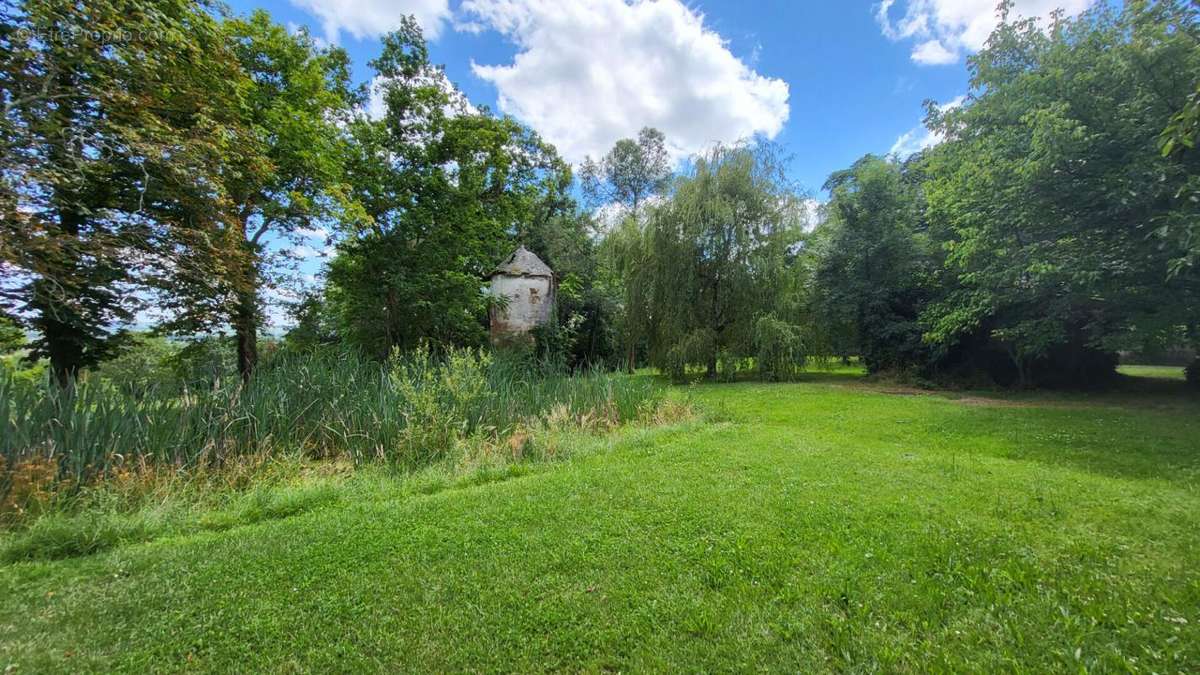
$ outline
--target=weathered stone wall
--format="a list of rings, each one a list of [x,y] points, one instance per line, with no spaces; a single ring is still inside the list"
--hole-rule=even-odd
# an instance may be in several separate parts
[[[491,319],[491,333],[494,341],[503,341],[527,335],[534,327],[549,320],[552,316],[554,298],[552,280],[546,277],[526,277],[496,276],[490,281],[493,295],[501,295],[508,298],[508,306],[503,310],[494,310]]]

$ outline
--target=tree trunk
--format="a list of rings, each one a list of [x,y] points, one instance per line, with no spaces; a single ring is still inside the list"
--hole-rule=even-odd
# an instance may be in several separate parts
[[[74,284],[78,260],[77,242],[80,235],[83,219],[77,211],[70,206],[63,205],[58,208],[58,235],[67,244],[60,247],[58,253],[62,258],[59,263],[62,268],[62,282],[44,278],[36,280],[33,287],[33,307],[39,316],[35,324],[42,334],[52,374],[59,385],[67,387],[83,366],[85,337],[81,333],[75,307],[71,304],[70,289]],[[55,200],[61,203],[69,202],[69,198]],[[77,322],[69,321],[74,316]]]
[[[636,342],[630,339],[627,349],[627,372],[632,375],[635,371],[636,365]]]
[[[237,350],[238,372],[244,382],[249,381],[257,364],[258,357],[257,342],[257,294],[255,288],[248,288],[239,294],[234,324],[237,341]]]
[[[1007,351],[1017,371],[1017,388],[1023,390],[1029,388],[1029,370],[1027,361],[1014,347],[1009,347]]]
[[[266,228],[262,226],[250,239],[246,238],[248,226],[248,210],[240,222],[245,257],[240,263],[244,266],[240,283],[237,289],[236,305],[234,309],[233,323],[237,344],[237,362],[239,374],[244,383],[249,381],[257,365],[258,357],[257,340],[258,318],[257,308],[259,280],[258,255],[258,240]]]
[[[87,338],[81,325],[77,289],[86,287],[86,281],[78,278],[80,263],[80,237],[83,231],[85,218],[79,204],[80,198],[72,181],[67,178],[53,187],[51,202],[57,220],[53,255],[56,259],[50,268],[58,271],[35,281],[32,287],[32,306],[37,315],[35,326],[42,333],[44,345],[54,379],[63,387],[68,386],[83,366]],[[60,168],[79,162],[77,145],[71,140],[76,123],[76,107],[74,98],[64,98],[57,105],[51,119],[58,136],[51,143],[49,156],[53,164]],[[63,69],[54,79],[59,92],[71,92],[77,89],[74,69]]]
[[[42,332],[46,352],[54,379],[62,387],[68,387],[82,367],[84,351],[77,329],[67,322],[60,319],[61,313],[69,311],[62,303],[51,296],[56,293],[51,287],[51,282],[44,280],[35,281],[33,309],[41,315],[34,324]]]

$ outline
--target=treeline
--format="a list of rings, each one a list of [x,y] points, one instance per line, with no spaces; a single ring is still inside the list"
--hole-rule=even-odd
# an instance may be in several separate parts
[[[644,341],[649,362],[680,377],[691,368],[727,378],[750,366],[769,379],[786,376],[805,356],[860,356],[869,370],[940,381],[1027,386],[1096,385],[1114,377],[1118,352],[1200,347],[1200,152],[1196,148],[1200,94],[1200,25],[1195,4],[1131,2],[1120,12],[1105,5],[1046,27],[1029,20],[1004,20],[980,53],[970,59],[970,90],[960,106],[930,106],[926,125],[943,142],[910,158],[867,156],[829,177],[822,223],[809,233],[802,229],[804,214],[774,155],[762,147],[717,148],[696,160],[637,224],[626,224],[617,234],[623,254],[630,339]],[[1200,381],[1200,362],[1188,370],[1192,382]]]
[[[961,107],[930,108],[927,126],[946,141],[903,164],[868,157],[830,178],[829,222],[817,236],[816,305],[834,344],[854,344],[872,369],[913,369],[930,377],[979,378],[1014,385],[1099,384],[1115,375],[1116,352],[1200,346],[1200,155],[1195,148],[1200,81],[1200,24],[1195,3],[1131,2],[1120,12],[1103,4],[1074,20],[1058,20],[1046,29],[1030,21],[1004,21],[970,63],[971,89]]]
[[[578,181],[553,147],[518,122],[472,105],[432,62],[414,20],[387,36],[375,61],[381,115],[367,116],[368,88],[352,84],[347,54],[274,24],[264,12],[237,18],[196,0],[67,2],[25,0],[4,4],[0,49],[3,97],[1,191],[4,339],[14,345],[32,331],[31,357],[46,358],[61,382],[117,354],[130,343],[124,327],[147,304],[167,315],[157,332],[191,338],[230,330],[243,378],[255,370],[266,292],[288,268],[272,245],[324,230],[335,247],[323,287],[292,308],[296,324],[284,341],[299,351],[338,342],[376,358],[423,343],[476,347],[487,340],[485,274],[520,242],[538,254],[558,273],[558,321],[539,332],[541,355],[570,367],[652,365],[673,376],[791,378],[807,360],[860,357],[870,371],[1021,386],[1098,383],[1114,375],[1117,351],[1188,347],[1200,344],[1200,150],[1200,18],[1188,2],[1131,2],[1121,10],[1104,5],[1048,26],[1006,17],[982,51],[970,59],[970,89],[960,106],[930,106],[926,125],[943,142],[909,158],[867,156],[829,178],[820,214],[787,177],[788,159],[767,143],[718,145],[674,170],[663,134],[650,128],[582,166]]]
[[[430,61],[420,29],[411,18],[384,39],[382,52],[371,64],[379,75],[382,116],[367,115],[368,89],[351,83],[349,57],[339,48],[321,46],[305,32],[290,32],[259,11],[247,17],[227,16],[215,4],[194,0],[101,0],[86,3],[26,0],[4,4],[0,32],[0,88],[3,92],[0,203],[2,211],[3,311],[11,343],[23,341],[14,325],[31,333],[30,357],[45,360],[62,383],[131,346],[129,327],[139,311],[151,306],[165,317],[156,331],[192,339],[228,331],[236,337],[237,369],[247,379],[256,367],[266,293],[289,271],[287,243],[324,229],[338,245],[325,292],[299,305],[303,328],[323,340],[326,330],[378,357],[428,341],[451,345],[477,344],[486,336],[481,278],[520,239],[536,239],[586,247],[585,220],[570,197],[571,171],[553,149],[522,125],[471,105]]]

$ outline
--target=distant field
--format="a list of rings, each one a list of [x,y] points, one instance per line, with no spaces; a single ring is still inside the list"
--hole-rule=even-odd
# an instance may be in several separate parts
[[[365,474],[348,480],[316,508],[292,517],[120,548],[90,557],[0,566],[0,669],[15,664],[15,672],[145,670],[250,671],[556,670],[1025,672],[1078,671],[1196,672],[1200,659],[1200,403],[1186,397],[933,395],[905,388],[870,388],[849,371],[810,375],[805,383],[712,385],[679,390],[709,411],[709,421],[584,441],[589,449],[565,461],[455,483],[423,484]]]
[[[1181,380],[1185,379],[1185,372],[1183,367],[1173,366],[1129,365],[1122,365],[1118,367],[1118,372],[1125,375],[1136,377],[1159,379]]]

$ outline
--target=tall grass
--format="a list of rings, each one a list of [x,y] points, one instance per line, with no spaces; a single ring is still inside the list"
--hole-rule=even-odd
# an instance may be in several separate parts
[[[371,362],[349,352],[332,349],[302,354],[278,354],[266,362],[246,386],[232,379],[198,391],[172,385],[131,390],[108,380],[83,378],[68,390],[46,381],[35,385],[0,373],[0,503],[15,503],[38,491],[65,492],[112,475],[142,469],[218,467],[243,457],[297,452],[306,456],[347,458],[355,463],[381,462],[412,468],[431,464],[468,439],[502,439],[533,420],[556,416],[589,416],[620,424],[655,406],[663,394],[649,381],[595,372],[570,375],[519,359],[499,359],[482,351],[452,350],[436,358],[428,349],[395,356],[386,363]]]

